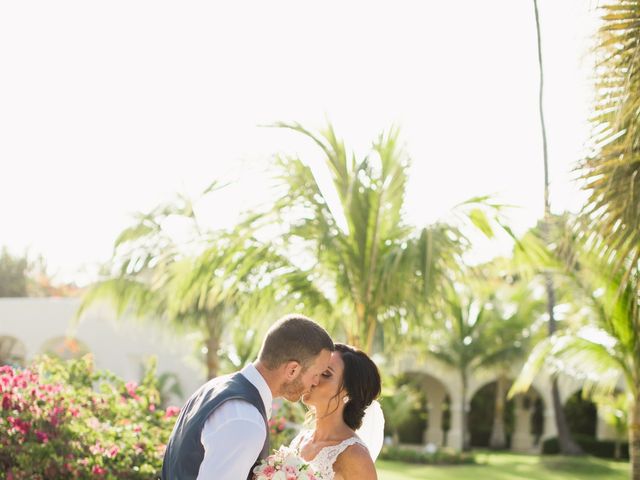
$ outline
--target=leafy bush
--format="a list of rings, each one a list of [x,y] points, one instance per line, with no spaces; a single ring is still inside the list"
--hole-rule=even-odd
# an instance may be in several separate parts
[[[413,449],[385,446],[382,450],[379,457],[380,459],[397,461],[409,463],[441,465],[446,464],[471,464],[475,463],[475,459],[472,454],[446,449],[439,449],[434,452],[429,452]]]
[[[615,441],[611,440],[598,440],[590,436],[578,435],[573,435],[573,439],[578,443],[585,453],[598,457],[605,458],[614,458],[615,448]],[[557,437],[554,437],[543,441],[542,454],[556,454],[560,453],[559,443]],[[621,445],[621,459],[629,459],[629,452],[628,443],[624,442]]]
[[[154,364],[150,365],[140,385],[133,382],[127,383],[108,372],[95,370],[90,355],[78,360],[64,362],[46,357],[39,359],[26,369],[17,369],[7,366],[0,367],[0,478],[9,480],[30,479],[146,479],[157,478],[161,469],[164,447],[172,430],[178,408],[170,407],[161,411]]]
[[[281,398],[274,401],[272,408],[272,415],[269,421],[270,435],[270,444],[272,449],[276,449],[283,445],[289,445],[299,431],[299,426],[304,424],[305,418],[305,413],[304,409],[300,403],[285,402]]]

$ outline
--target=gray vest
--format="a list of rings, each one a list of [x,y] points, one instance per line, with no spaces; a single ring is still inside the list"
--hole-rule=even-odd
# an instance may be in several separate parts
[[[207,419],[214,411],[226,401],[234,399],[244,400],[256,407],[265,420],[266,438],[264,446],[256,462],[268,456],[269,452],[269,429],[264,404],[257,388],[239,372],[229,376],[214,379],[206,383],[192,395],[180,412],[165,451],[162,470],[162,480],[196,480],[204,455],[204,449],[200,440],[202,430]],[[252,475],[253,465],[247,478],[250,479]]]

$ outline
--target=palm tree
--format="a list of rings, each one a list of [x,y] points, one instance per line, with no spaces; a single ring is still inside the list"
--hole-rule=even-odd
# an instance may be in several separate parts
[[[462,427],[463,449],[468,451],[469,447],[467,435],[467,411],[469,378],[480,368],[493,368],[503,365],[522,355],[526,327],[528,322],[522,322],[523,317],[513,316],[502,317],[496,308],[495,299],[479,295],[469,287],[458,286],[457,289],[449,288],[440,308],[433,311],[434,323],[426,342],[429,346],[429,354],[455,369],[460,374],[462,403]],[[498,418],[503,418],[503,412],[498,412]],[[504,400],[504,391],[499,400]]]
[[[593,222],[596,227],[587,229],[593,247],[610,259],[616,259],[609,267],[621,270],[620,294],[623,299],[630,288],[635,288],[630,309],[638,310],[639,284],[637,280],[640,260],[640,141],[640,36],[640,0],[620,0],[603,7],[602,25],[598,33],[598,60],[593,142],[595,150],[580,165],[585,188],[589,193],[588,202],[584,212],[586,217],[585,223]],[[637,401],[630,410],[630,451],[632,467],[632,478],[640,480],[640,406]],[[637,318],[637,312],[629,311],[631,318]],[[620,339],[621,344],[627,342],[628,338],[614,337]],[[631,391],[639,389],[636,382]],[[637,346],[634,355],[638,357]]]
[[[525,358],[531,342],[539,335],[537,331],[539,321],[545,308],[544,302],[535,295],[531,283],[513,279],[509,281],[501,277],[501,283],[492,282],[488,285],[495,291],[492,300],[496,317],[492,326],[495,342],[481,362],[484,366],[495,369],[498,373],[493,424],[489,442],[489,446],[494,449],[501,449],[506,448],[507,444],[505,420],[505,414],[507,395],[510,385],[509,374],[513,364]]]
[[[375,346],[397,337],[398,328],[412,313],[419,318],[415,307],[428,300],[439,287],[450,270],[461,264],[461,256],[468,244],[460,229],[448,223],[439,223],[421,228],[412,227],[404,221],[403,213],[409,163],[409,158],[399,142],[399,130],[393,129],[380,135],[373,144],[371,154],[361,159],[348,154],[343,141],[338,138],[330,125],[318,136],[298,124],[281,124],[277,127],[291,129],[304,135],[319,146],[324,155],[323,167],[329,173],[330,183],[321,186],[313,170],[300,158],[278,157],[278,164],[281,179],[287,191],[274,206],[281,224],[289,226],[286,236],[293,244],[302,245],[304,253],[314,264],[315,280],[333,300],[333,315],[347,342],[371,353]],[[491,219],[485,211],[498,210],[499,206],[490,204],[485,197],[469,201],[461,207],[470,223],[490,235]]]
[[[539,111],[541,127],[543,154],[544,178],[544,217],[542,224],[543,239],[546,244],[550,244],[549,223],[551,215],[550,200],[547,138],[544,118],[543,97],[544,77],[539,14],[537,0],[533,0],[536,24],[538,61],[539,69]],[[551,393],[560,449],[562,453],[570,455],[582,454],[582,449],[572,440],[562,405],[557,381],[554,377],[551,381]],[[545,272],[545,285],[547,293],[548,313],[548,329],[550,337],[557,331],[557,325],[555,315],[555,305],[556,301],[553,278],[550,272]]]
[[[203,231],[196,218],[192,202],[184,197],[178,197],[177,201],[161,205],[146,214],[137,215],[135,224],[124,230],[117,239],[112,262],[114,273],[104,280],[93,285],[85,295],[77,315],[81,316],[88,306],[99,300],[108,300],[114,305],[118,316],[129,313],[136,317],[160,321],[165,326],[175,330],[198,332],[202,340],[208,379],[219,374],[219,355],[225,332],[229,335],[236,318],[248,315],[248,309],[259,296],[263,302],[279,303],[280,308],[322,299],[310,286],[307,273],[294,266],[284,257],[276,253],[273,246],[256,240],[243,224],[232,231]],[[192,233],[188,245],[181,245],[173,240],[164,226],[168,217],[177,217],[188,222]]]
[[[593,137],[594,151],[580,165],[584,188],[590,193],[584,213],[598,225],[595,231],[603,241],[604,253],[614,254],[618,260],[617,265],[627,269],[627,276],[631,275],[630,269],[636,268],[640,259],[640,145],[640,92],[640,0],[619,0],[603,7],[602,25],[598,34],[598,59],[595,112],[593,119],[594,133]]]
[[[578,302],[583,302],[590,307],[591,324],[576,331],[559,332],[535,346],[511,392],[517,392],[526,389],[540,370],[545,367],[552,373],[568,372],[583,379],[586,383],[586,391],[599,395],[611,395],[622,378],[625,384],[630,415],[629,433],[632,479],[640,480],[640,466],[638,452],[640,445],[640,431],[634,423],[640,416],[640,319],[637,293],[640,281],[637,269],[631,275],[616,266],[618,259],[601,255],[591,244],[581,241],[572,247],[572,257],[565,258],[566,266],[565,273],[573,281]]]

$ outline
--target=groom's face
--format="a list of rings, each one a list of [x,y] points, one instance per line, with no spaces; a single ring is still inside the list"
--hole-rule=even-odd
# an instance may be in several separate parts
[[[290,401],[295,402],[299,400],[306,393],[310,391],[312,387],[318,385],[321,375],[328,367],[331,357],[331,352],[328,350],[322,350],[320,354],[316,357],[314,361],[306,370],[303,368],[295,379],[285,382],[282,387],[283,397]]]

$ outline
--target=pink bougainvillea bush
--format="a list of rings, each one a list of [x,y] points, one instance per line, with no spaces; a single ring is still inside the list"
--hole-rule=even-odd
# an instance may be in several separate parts
[[[91,358],[87,356],[79,360],[64,362],[44,357],[23,370],[7,366],[0,367],[0,479],[12,480],[25,479],[153,479],[159,477],[164,449],[179,410],[175,407],[159,408],[160,398],[156,386],[155,367],[149,368],[140,384],[123,381],[107,371],[95,371]]]

